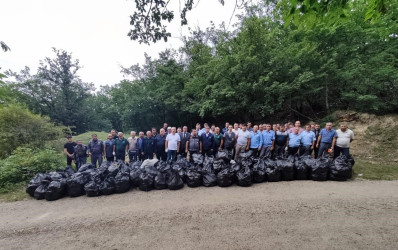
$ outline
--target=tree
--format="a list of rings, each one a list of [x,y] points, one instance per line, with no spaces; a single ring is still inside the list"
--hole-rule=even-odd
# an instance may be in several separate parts
[[[0,46],[4,52],[10,51],[11,49],[2,41],[0,41]]]

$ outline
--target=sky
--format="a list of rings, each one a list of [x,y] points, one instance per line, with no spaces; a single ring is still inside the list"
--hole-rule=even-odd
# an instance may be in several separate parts
[[[54,57],[51,47],[71,52],[74,59],[78,59],[82,68],[78,73],[84,82],[92,82],[98,88],[102,85],[114,85],[124,78],[120,70],[120,66],[128,67],[138,63],[144,63],[144,52],[153,58],[157,58],[158,53],[168,48],[179,48],[182,44],[180,39],[181,35],[188,35],[188,27],[199,27],[204,29],[210,25],[210,21],[214,22],[217,26],[223,22],[228,24],[232,15],[231,29],[236,19],[233,14],[235,1],[225,1],[225,7],[216,0],[201,0],[192,11],[188,13],[188,26],[180,27],[179,10],[179,0],[171,0],[169,9],[174,10],[175,20],[167,26],[172,35],[167,43],[162,41],[149,45],[140,44],[136,41],[132,41],[127,35],[130,29],[130,15],[134,13],[135,6],[134,0],[2,0],[0,20],[0,41],[5,42],[12,50],[8,52],[0,51],[0,66],[2,71],[9,70],[18,71],[27,66],[31,67],[31,72],[36,72],[39,62],[46,57]]]

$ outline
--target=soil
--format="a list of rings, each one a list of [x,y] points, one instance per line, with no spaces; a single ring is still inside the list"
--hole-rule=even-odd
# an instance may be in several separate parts
[[[247,188],[235,186],[225,188],[215,187],[185,188],[175,191],[168,190],[144,192],[136,190],[123,194],[90,198],[86,197],[66,198],[52,202],[31,199],[12,203],[0,203],[0,249],[397,249],[398,239],[398,181],[372,181],[356,180],[345,182],[325,182],[299,181],[257,184]]]

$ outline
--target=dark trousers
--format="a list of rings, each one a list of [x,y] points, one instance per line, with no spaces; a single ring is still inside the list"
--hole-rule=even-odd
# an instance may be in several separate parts
[[[187,152],[186,154],[185,149],[180,148],[179,152],[176,154],[183,156],[181,157],[186,158],[187,156]]]
[[[140,148],[139,151],[138,157],[139,161],[143,161],[144,159],[144,154],[143,156],[142,151]]]
[[[136,151],[129,151],[129,162],[137,161],[138,154],[138,150]]]
[[[314,153],[314,157],[315,159],[318,158],[319,147],[314,146],[314,151],[313,149]]]
[[[95,167],[98,161],[98,166],[100,166],[101,165],[103,160],[102,155],[103,154],[92,154],[91,157],[91,165],[92,163]]]
[[[113,162],[114,160],[114,156],[108,157],[107,155],[106,160],[109,162]]]
[[[299,149],[299,147],[288,147],[288,155],[294,155],[298,153]]]
[[[280,145],[275,144],[274,152],[274,156],[277,157],[283,157],[285,153],[285,147],[287,146],[283,145],[282,146]]]
[[[160,149],[158,149],[156,155],[157,159],[159,160],[166,161],[167,159],[167,153],[166,153],[164,148]]]
[[[121,160],[124,162],[125,162],[125,151],[121,151],[123,152],[116,152],[116,161]]]
[[[153,159],[153,153],[151,152],[144,152],[143,159],[144,160],[149,159]]]
[[[79,169],[82,165],[86,164],[87,160],[87,157],[79,157],[76,161],[76,169],[79,170]]]
[[[66,156],[67,162],[67,166],[71,166],[73,161],[73,158],[72,158],[68,156]]]
[[[347,157],[349,157],[350,154],[349,149],[350,148],[344,148],[336,146],[334,148],[334,158],[335,158],[341,155],[341,154]]]
[[[260,154],[261,159],[262,157],[267,158],[271,158],[271,146],[262,146]]]
[[[167,153],[167,161],[168,163],[173,162],[177,161],[176,160],[177,150],[168,150]]]
[[[300,156],[304,156],[311,155],[312,153],[311,146],[313,145],[304,146],[304,145],[300,147]]]
[[[202,155],[212,156],[213,154],[214,153],[210,150],[212,149],[203,149],[202,151]]]
[[[323,157],[324,153],[326,152],[328,155],[328,150],[331,146],[331,143],[325,143],[321,142],[319,148],[318,154],[318,158]]]
[[[250,148],[250,152],[251,150],[253,154],[251,154],[255,157],[258,157],[261,151],[261,148],[259,152],[258,148]]]

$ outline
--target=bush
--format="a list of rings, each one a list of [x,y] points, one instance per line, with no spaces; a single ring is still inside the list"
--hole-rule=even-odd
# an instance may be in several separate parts
[[[52,171],[64,167],[65,163],[62,155],[53,150],[47,149],[35,150],[28,148],[18,148],[14,150],[12,155],[5,159],[0,161],[0,189],[8,189],[14,186],[19,183],[28,181],[37,173],[41,172]]]

